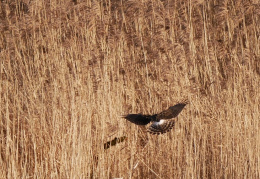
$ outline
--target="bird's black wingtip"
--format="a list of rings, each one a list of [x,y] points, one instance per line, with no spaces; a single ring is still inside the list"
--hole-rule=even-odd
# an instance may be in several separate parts
[[[128,114],[123,114],[125,115],[120,115],[120,119],[121,118],[127,119]]]

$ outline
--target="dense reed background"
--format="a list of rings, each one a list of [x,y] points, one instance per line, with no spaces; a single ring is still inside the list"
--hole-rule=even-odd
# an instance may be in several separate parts
[[[199,0],[194,1],[172,0],[63,0],[2,0],[0,14],[0,112],[0,178],[168,178],[260,178],[260,62],[260,5],[258,0],[223,0],[219,1]],[[119,117],[128,113],[157,113],[182,100],[188,100],[189,104],[178,117],[175,128],[166,134],[155,136],[146,133],[138,127]],[[118,144],[103,148],[106,142],[111,141],[116,137],[121,139]]]

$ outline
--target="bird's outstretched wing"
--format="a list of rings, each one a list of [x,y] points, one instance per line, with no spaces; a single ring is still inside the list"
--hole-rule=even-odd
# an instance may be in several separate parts
[[[151,122],[152,116],[148,115],[136,114],[127,114],[129,115],[122,116],[122,117],[135,124],[140,125],[146,125]]]
[[[156,119],[169,119],[177,117],[178,115],[183,109],[185,107],[187,103],[179,103],[175,105],[170,107],[166,110],[162,111],[161,113],[157,114]]]
[[[161,120],[158,122],[154,122],[148,127],[147,131],[152,134],[162,134],[167,132],[173,128],[175,124],[175,120]]]

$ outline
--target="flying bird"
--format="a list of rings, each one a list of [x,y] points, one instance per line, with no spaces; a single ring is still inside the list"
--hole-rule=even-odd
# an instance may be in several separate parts
[[[134,114],[129,114],[122,116],[124,118],[133,123],[137,125],[142,125],[144,126],[150,123],[152,123],[148,126],[147,130],[149,133],[154,134],[162,134],[167,132],[173,128],[175,124],[175,120],[173,118],[177,117],[178,115],[183,109],[186,106],[187,102],[182,102],[184,103],[179,103],[175,105],[168,108],[168,109],[161,112],[157,114],[152,115]]]

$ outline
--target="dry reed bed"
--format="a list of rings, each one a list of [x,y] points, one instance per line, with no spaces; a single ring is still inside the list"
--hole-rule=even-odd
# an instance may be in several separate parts
[[[134,178],[259,178],[260,172],[259,96],[260,92],[259,25],[260,6],[258,1],[185,1],[133,0],[126,1],[108,0],[101,1],[78,0],[61,2],[57,1],[8,1],[1,1],[0,22],[0,77],[1,81],[0,90],[1,96],[0,143],[0,178],[111,178],[115,177]],[[180,115],[175,129],[165,135],[155,136],[148,135],[137,127],[120,118],[121,114],[137,112],[156,113],[184,99],[188,99],[190,103]],[[103,144],[112,139],[126,135],[127,140],[105,150]]]

